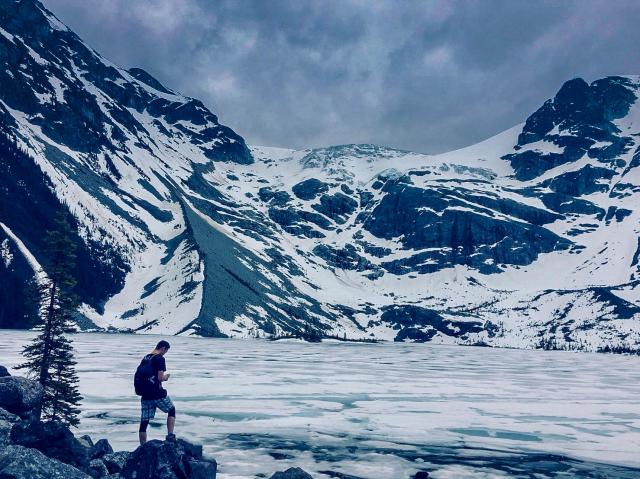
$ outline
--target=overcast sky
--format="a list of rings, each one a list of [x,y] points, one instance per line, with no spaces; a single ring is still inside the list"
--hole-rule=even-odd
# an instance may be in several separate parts
[[[524,120],[568,79],[579,76],[591,81],[605,75],[640,74],[640,1],[536,1],[514,0],[503,1],[305,0],[44,0],[45,5],[103,55],[123,67],[143,67],[168,87],[202,100],[220,119],[244,137],[249,144],[302,148],[348,143],[374,143],[429,153],[445,151],[481,141]]]

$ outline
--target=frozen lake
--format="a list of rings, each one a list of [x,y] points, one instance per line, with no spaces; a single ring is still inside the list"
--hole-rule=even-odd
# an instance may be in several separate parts
[[[178,409],[176,434],[204,444],[206,453],[218,459],[220,479],[263,477],[297,464],[319,478],[407,479],[419,469],[430,471],[432,478],[497,477],[582,477],[625,478],[640,477],[640,358],[582,353],[508,350],[422,344],[311,344],[174,337],[166,362],[172,377],[166,386]],[[80,433],[90,433],[94,438],[107,437],[117,450],[136,448],[139,402],[132,389],[132,375],[140,359],[160,338],[153,336],[81,334],[74,337],[84,402]],[[20,350],[31,336],[28,332],[0,331],[0,363],[12,368],[21,361]],[[164,437],[163,414],[150,430],[151,439]]]

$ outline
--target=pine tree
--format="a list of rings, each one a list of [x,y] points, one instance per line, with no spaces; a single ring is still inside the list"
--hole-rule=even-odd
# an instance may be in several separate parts
[[[55,420],[67,425],[75,426],[79,424],[79,412],[78,406],[82,398],[78,391],[78,378],[75,370],[76,362],[74,358],[72,344],[67,335],[73,331],[72,317],[77,306],[77,299],[72,290],[76,283],[73,274],[75,263],[75,246],[72,240],[72,229],[65,215],[60,213],[55,220],[55,229],[45,232],[45,254],[48,259],[46,278],[40,278],[38,286],[38,334],[31,343],[23,349],[23,355],[27,361],[19,367],[29,371],[32,376],[42,384],[44,393],[41,409],[37,413],[38,419]]]

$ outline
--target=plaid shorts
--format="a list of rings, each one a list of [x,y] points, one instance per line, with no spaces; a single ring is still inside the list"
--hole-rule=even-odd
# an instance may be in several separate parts
[[[167,396],[164,398],[152,400],[141,400],[141,421],[149,421],[155,417],[155,413],[157,408],[166,413],[168,413],[174,406],[169,396]]]

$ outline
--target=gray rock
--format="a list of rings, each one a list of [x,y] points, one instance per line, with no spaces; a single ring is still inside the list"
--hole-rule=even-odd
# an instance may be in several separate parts
[[[16,414],[24,418],[28,416],[31,411],[40,405],[43,393],[43,389],[41,385],[35,381],[20,377],[6,376],[8,377],[0,377],[0,407],[11,413]]]
[[[188,468],[189,479],[215,479],[217,471],[217,463],[213,460],[193,460],[187,462]]]
[[[139,447],[130,454],[120,474],[122,479],[184,479],[188,478],[201,479],[215,479],[216,461],[201,460],[201,447],[193,445],[183,440],[179,440],[175,442],[152,440]]]
[[[109,443],[106,439],[101,439],[91,447],[89,451],[89,455],[90,459],[96,459],[101,458],[105,455],[114,453],[113,449]]]
[[[120,473],[124,466],[130,454],[128,451],[120,451],[104,455],[102,458],[103,463],[105,464],[110,474],[115,474]]]
[[[188,441],[181,439],[177,439],[177,444],[184,452],[184,454],[191,458],[198,459],[202,459],[203,455],[203,449],[202,445],[198,445],[190,443]]]
[[[313,479],[312,476],[302,469],[298,467],[290,468],[285,471],[275,472],[271,477],[271,479]]]
[[[89,449],[94,445],[92,438],[88,435],[84,435],[80,437],[77,439],[81,442],[83,446]]]
[[[10,445],[0,452],[0,478],[5,479],[91,479],[85,473],[69,465],[53,459],[49,458],[37,450],[14,445]]]
[[[99,459],[94,459],[90,461],[88,471],[89,475],[95,479],[105,478],[109,475],[109,471],[103,461]]]
[[[9,412],[4,409],[0,408],[0,420],[6,421],[10,423],[14,423],[19,421],[20,420],[19,416],[16,415]]]
[[[0,448],[9,444],[10,442],[10,432],[13,424],[7,421],[0,419]]]
[[[412,479],[428,479],[430,476],[428,472],[426,471],[418,471],[413,477],[412,475]]]
[[[5,409],[0,409],[0,447],[10,444],[10,432],[13,426],[13,424],[19,421],[19,417],[4,410]]]
[[[49,457],[53,458],[76,467],[82,470],[87,470],[89,463],[88,451],[79,440],[74,437],[69,428],[57,422],[26,421],[22,421],[13,425],[11,432],[11,440],[14,444],[36,449]]]
[[[11,376],[6,367],[0,365],[0,377],[7,377]]]

